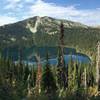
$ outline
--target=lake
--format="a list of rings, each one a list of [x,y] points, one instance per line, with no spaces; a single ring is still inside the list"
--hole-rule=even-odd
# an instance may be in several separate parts
[[[92,62],[91,61],[89,57],[88,56],[78,55],[64,55],[65,64],[68,64],[72,58],[72,61],[80,63],[88,64]],[[56,56],[55,58],[51,58],[48,60],[51,65],[57,65],[58,61]],[[30,65],[36,64],[36,63],[35,59],[34,61],[27,60],[26,62],[24,59],[24,63],[27,64],[28,63]],[[45,62],[47,61],[42,59],[41,62],[43,64],[47,63]]]
[[[37,63],[34,61],[36,61],[34,55],[37,53],[39,53],[41,58],[41,62],[43,63],[47,62],[44,60],[47,54],[47,52],[49,53],[49,57],[50,57],[49,61],[51,65],[56,65],[57,63],[58,47],[41,47],[33,46],[29,48],[22,48],[21,50],[22,60],[26,63],[28,62],[29,64],[33,64]],[[77,49],[71,48],[66,48],[65,46],[64,51],[65,56],[64,54],[64,56],[65,62],[67,65],[71,58],[72,58],[73,61],[78,61],[80,63],[90,63],[91,60],[90,59],[87,55],[81,53],[77,53],[76,50]],[[3,55],[5,58],[8,57],[10,58],[10,56],[12,60],[16,62],[17,60],[18,62],[19,56],[19,51],[18,47],[14,47],[12,48],[5,48],[3,51]]]

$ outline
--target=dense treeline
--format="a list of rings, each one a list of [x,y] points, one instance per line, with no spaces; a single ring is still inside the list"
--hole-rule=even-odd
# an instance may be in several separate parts
[[[95,70],[95,65],[78,63],[73,61],[71,57],[69,63],[69,64],[62,66],[60,63],[60,57],[58,52],[58,62],[57,66],[54,66],[50,65],[49,61],[49,57],[48,52],[46,56],[46,61],[44,65],[41,65],[42,69],[42,75],[41,79],[40,88],[39,92],[36,91],[37,82],[36,82],[37,80],[38,64],[34,65],[29,65],[27,62],[26,64],[22,62],[20,58],[18,62],[19,63],[16,63],[12,62],[12,60],[8,58],[4,59],[2,56],[0,59],[0,100],[20,100],[24,99],[29,100],[70,100],[81,100],[79,99],[86,100],[97,100],[97,98],[100,99],[98,94],[97,89]]]
[[[96,54],[95,53],[97,42],[98,41],[100,40],[100,29],[86,28],[65,28],[65,34],[64,32],[65,36],[64,38],[65,44],[65,45],[69,47],[73,47],[82,52],[84,52],[90,55],[91,56],[92,54]],[[39,46],[43,45],[47,45],[51,46],[54,45],[58,45],[58,34],[51,35],[45,34],[41,34],[41,32],[37,32],[39,33],[35,34],[35,40],[33,41],[36,41],[36,45],[41,45]],[[37,38],[40,38],[40,40],[39,42]]]

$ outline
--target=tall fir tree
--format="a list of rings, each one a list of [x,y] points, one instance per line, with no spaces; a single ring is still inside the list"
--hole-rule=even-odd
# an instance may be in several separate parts
[[[69,68],[66,68],[64,57],[64,26],[62,22],[61,21],[60,30],[59,41],[59,45],[58,58],[58,62],[57,69],[58,67],[57,74],[58,80],[58,84],[60,87],[61,88],[67,89],[65,88],[68,87],[68,70],[67,69]]]
[[[36,70],[33,65],[32,67],[31,65],[31,87],[35,87],[36,83]]]
[[[19,60],[18,65],[18,76],[19,80],[22,80],[23,79],[24,69],[23,63],[22,60],[23,60],[22,57],[23,59],[22,50],[23,49],[19,48],[19,52],[18,59]]]
[[[56,87],[56,82],[50,67],[51,67],[49,61],[48,53],[47,52],[46,61],[46,65],[45,65],[42,77],[42,82],[41,86],[42,84],[42,89],[47,93],[51,93],[54,92],[52,93],[56,92],[57,86]]]
[[[63,61],[63,62],[62,64],[62,59],[64,60],[64,58],[62,58],[62,54],[61,53],[61,49],[59,48],[58,54],[58,58],[57,71],[57,81],[58,85],[60,88],[64,88],[68,87],[68,66],[65,65],[65,61]]]
[[[24,82],[26,82],[30,73],[29,67],[27,62],[27,65],[25,66],[24,73]]]

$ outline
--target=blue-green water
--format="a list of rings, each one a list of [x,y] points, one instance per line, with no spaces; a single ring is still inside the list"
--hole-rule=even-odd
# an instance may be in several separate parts
[[[39,54],[41,58],[41,63],[45,63],[45,59],[48,51],[50,59],[49,60],[50,64],[54,65],[58,64],[57,63],[58,47],[40,47],[32,46],[34,47],[26,48],[22,48],[21,50],[22,60],[25,62],[27,62],[31,64],[35,64],[36,62],[36,60],[34,56],[36,53],[40,53]],[[80,63],[90,63],[91,60],[90,59],[87,55],[79,53],[78,54],[74,48],[64,48],[64,52],[65,56],[64,54],[65,63],[68,64],[68,63],[71,59],[71,57],[73,61],[76,61]],[[3,53],[4,57],[8,57],[12,59],[14,61],[18,61],[19,57],[18,59],[19,55],[19,51],[18,47],[15,47],[11,48],[5,48],[3,51]]]
[[[89,57],[81,55],[64,55],[65,64],[68,64],[71,60],[75,62],[87,64],[91,62],[91,59],[90,61]],[[56,56],[55,58],[51,58],[48,60],[51,65],[57,65],[58,61]],[[27,60],[29,61],[24,61],[24,63],[28,63],[27,62],[31,65],[36,64],[36,61],[31,61]],[[41,64],[45,64],[46,60],[41,60]]]

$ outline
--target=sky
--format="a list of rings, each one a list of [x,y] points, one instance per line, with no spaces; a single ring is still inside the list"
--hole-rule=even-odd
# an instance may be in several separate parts
[[[0,26],[3,25],[16,22],[19,21],[32,17],[37,16],[44,17],[42,16],[47,16],[60,19],[64,19],[73,21],[78,22],[80,22],[87,25],[96,26],[100,25],[100,0],[0,0]]]

